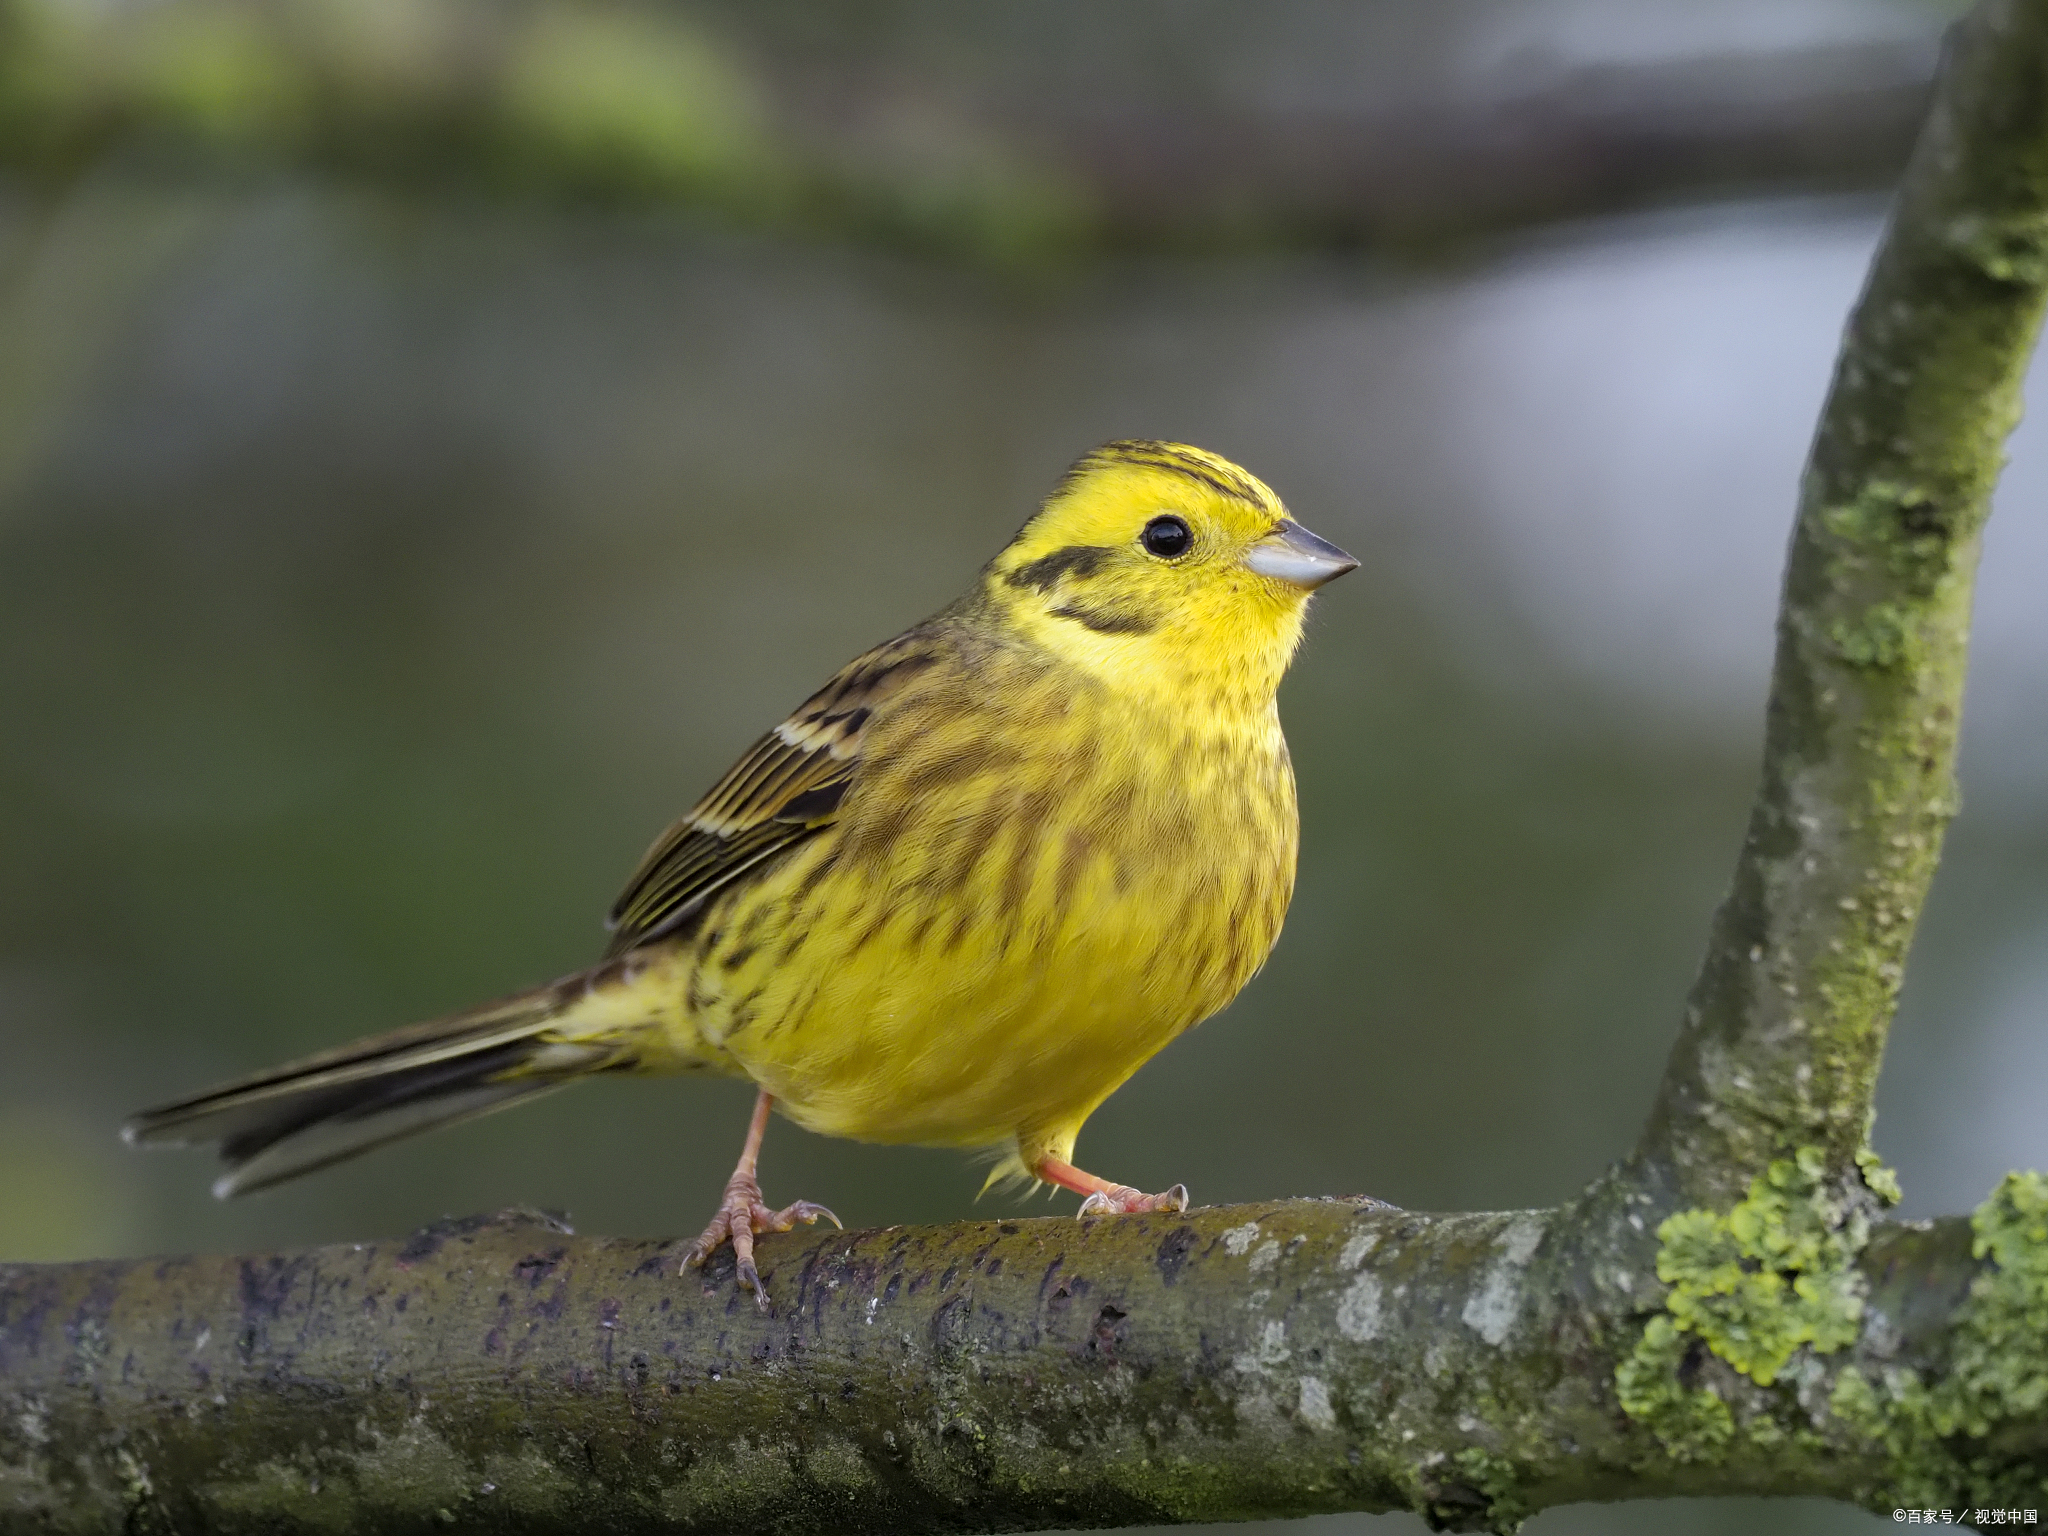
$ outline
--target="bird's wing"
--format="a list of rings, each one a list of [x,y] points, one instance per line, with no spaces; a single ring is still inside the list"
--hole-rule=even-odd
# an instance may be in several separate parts
[[[702,910],[711,896],[832,822],[860,765],[863,743],[873,712],[913,677],[938,661],[941,647],[931,626],[921,626],[859,657],[757,743],[690,811],[655,840],[613,907],[607,922],[614,934],[607,955],[617,955],[675,931]]]

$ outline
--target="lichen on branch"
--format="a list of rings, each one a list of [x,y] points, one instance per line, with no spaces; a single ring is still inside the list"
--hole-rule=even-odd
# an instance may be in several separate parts
[[[2041,1419],[2048,1406],[2048,1177],[2031,1172],[2010,1174],[1971,1217],[1971,1254],[1980,1263],[1938,1347],[1919,1365],[1902,1358],[1880,1360],[1875,1369],[1845,1368],[1836,1381],[1830,1406],[1834,1415],[1884,1447],[1887,1463],[1882,1480],[1868,1491],[1865,1501],[1875,1507],[1886,1500],[1912,1507],[2040,1505],[2048,1490]]]
[[[1753,1182],[1746,1198],[1724,1214],[1699,1208],[1672,1214],[1658,1228],[1657,1277],[1669,1287],[1662,1313],[1651,1317],[1634,1349],[1616,1371],[1622,1409],[1654,1432],[1668,1453],[1680,1461],[1720,1460],[1738,1428],[1728,1395],[1702,1376],[1709,1356],[1760,1387],[1770,1387],[1802,1351],[1808,1364],[1855,1344],[1862,1329],[1867,1286],[1856,1265],[1872,1231],[1865,1202],[1842,1197],[1833,1188],[1822,1149],[1808,1147],[1774,1163]],[[1748,1417],[1741,1430],[1770,1444],[1784,1437],[1782,1401],[1776,1412]]]
[[[1814,1364],[1839,1314],[1815,1322],[1767,1387],[1718,1363],[1684,1383],[1696,1411],[1725,1397],[1732,1431],[1699,1455],[1673,1443],[1671,1420],[1620,1411],[1614,1383],[1638,1336],[1645,1290],[1613,1283],[1630,1256],[1587,1241],[1564,1211],[1418,1216],[1359,1201],[1300,1201],[1142,1217],[1027,1220],[764,1238],[759,1255],[777,1308],[766,1317],[734,1285],[729,1255],[685,1278],[660,1242],[579,1238],[531,1212],[437,1225],[406,1240],[274,1255],[0,1268],[0,1524],[62,1532],[484,1528],[502,1531],[890,1532],[1088,1527],[1408,1508],[1446,1529],[1509,1531],[1533,1511],[1571,1501],[1718,1491],[1865,1497],[1923,1451],[1910,1402],[1874,1393],[1869,1427],[1832,1411],[1827,1383],[1949,1350],[1948,1310],[1907,1316],[1888,1300],[1895,1290],[1963,1296],[1985,1274],[1959,1221],[1930,1235],[1881,1223],[1846,1274],[1840,1228],[1810,1174],[1794,1169],[1726,1227],[1736,1250],[1772,1255],[1774,1285],[1824,1278],[1833,1297],[1869,1297],[1853,1341]],[[2037,1381],[2047,1340],[2014,1336],[2039,1306],[2037,1273],[2018,1312],[1994,1275],[1979,1336],[2031,1360],[2012,1380]],[[2048,1439],[2048,1408],[2001,1384],[1991,1434]],[[1680,1334],[1737,1349],[1741,1323],[1804,1304],[1781,1295]],[[1985,1257],[2041,1248],[2017,1225],[2039,1210],[1984,1226]],[[1711,1252],[1674,1282],[1713,1291]]]
[[[1972,588],[1981,534],[2048,292],[2048,10],[2034,0],[1986,0],[1953,32],[1937,95],[1865,289],[1851,320],[1807,469],[1785,575],[1760,789],[1729,893],[1721,907],[1634,1170],[1676,1207],[1730,1208],[1772,1163],[1817,1146],[1840,1189],[1853,1190],[1871,1116],[1876,1078],[1909,947],[1957,801],[1955,772]]]

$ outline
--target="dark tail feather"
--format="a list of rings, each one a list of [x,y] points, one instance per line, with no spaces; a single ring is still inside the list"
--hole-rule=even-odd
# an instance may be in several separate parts
[[[550,1091],[619,1059],[618,1044],[550,1038],[565,1012],[587,993],[580,976],[471,1011],[379,1036],[242,1079],[188,1100],[142,1113],[123,1127],[124,1138],[134,1146],[181,1146],[216,1143],[227,1170],[212,1187],[221,1199],[261,1189],[439,1125],[467,1119]]]

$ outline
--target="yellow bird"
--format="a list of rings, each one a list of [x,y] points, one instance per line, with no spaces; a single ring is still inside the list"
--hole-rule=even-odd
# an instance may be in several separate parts
[[[217,1143],[228,1170],[213,1187],[222,1198],[261,1188],[427,1128],[503,1107],[596,1073],[709,1073],[750,1079],[760,1091],[738,1165],[687,1264],[732,1241],[740,1278],[767,1305],[753,1258],[754,1236],[832,1214],[809,1201],[770,1209],[755,1174],[770,1107],[817,1132],[862,1140],[996,1150],[998,1170],[1081,1192],[1085,1211],[1185,1209],[1185,1187],[1147,1195],[1074,1166],[1075,1137],[1091,1112],[1173,1037],[1225,1006],[1263,963],[1277,937],[1293,886],[1298,833],[1294,780],[1275,701],[1314,589],[1357,566],[1347,554],[1293,522],[1269,487],[1223,458],[1183,444],[1120,440],[1085,454],[963,599],[854,661],[758,742],[704,798],[655,842],[612,910],[610,950],[595,967],[507,999],[310,1057],[138,1116],[124,1130],[131,1144]]]

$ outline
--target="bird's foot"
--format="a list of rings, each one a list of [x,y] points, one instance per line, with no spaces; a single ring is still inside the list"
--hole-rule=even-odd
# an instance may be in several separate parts
[[[766,1311],[770,1305],[754,1261],[754,1240],[758,1234],[791,1231],[798,1222],[813,1224],[822,1217],[842,1226],[835,1214],[823,1205],[801,1200],[776,1211],[765,1204],[757,1179],[750,1173],[736,1172],[727,1184],[717,1213],[683,1257],[683,1270],[701,1266],[720,1247],[730,1241],[736,1255],[738,1283],[752,1289],[762,1310]]]
[[[1128,1186],[1112,1185],[1088,1194],[1082,1202],[1077,1214],[1082,1217],[1099,1214],[1159,1211],[1185,1212],[1189,1206],[1189,1195],[1185,1184],[1177,1184],[1161,1194],[1146,1194]]]

